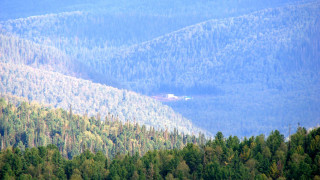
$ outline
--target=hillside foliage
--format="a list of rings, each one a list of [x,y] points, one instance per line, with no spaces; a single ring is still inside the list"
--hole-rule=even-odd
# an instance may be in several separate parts
[[[117,89],[109,86],[93,83],[90,81],[74,78],[57,73],[43,70],[35,69],[28,66],[0,63],[0,91],[5,94],[11,94],[27,98],[31,101],[33,100],[66,109],[71,105],[75,113],[86,113],[90,116],[95,116],[99,113],[103,118],[110,113],[118,117],[120,121],[124,122],[128,121],[132,122],[135,121],[148,127],[152,126],[158,129],[164,129],[168,128],[171,132],[175,128],[181,132],[188,134],[198,134],[201,129],[195,126],[187,119],[176,113],[169,107],[153,99],[146,96],[140,95],[131,91]],[[204,129],[202,133],[207,133]]]
[[[11,146],[18,147],[22,149],[48,145],[53,144],[57,146],[62,156],[71,158],[83,152],[87,149],[93,152],[101,151],[106,157],[111,158],[118,154],[129,154],[133,155],[137,153],[141,155],[145,154],[148,150],[182,148],[188,143],[192,143],[204,144],[206,140],[203,134],[197,134],[197,137],[182,133],[175,129],[171,132],[167,129],[163,130],[158,130],[153,127],[148,128],[144,125],[140,125],[136,122],[121,122],[117,116],[110,114],[104,117],[99,114],[95,116],[82,115],[74,114],[72,106],[66,111],[60,108],[56,109],[33,102],[30,103],[11,96],[8,102],[3,98],[0,99],[0,140],[1,150]]]
[[[236,136],[232,136],[225,138],[221,132],[217,133],[214,139],[201,146],[189,143],[183,149],[163,150],[152,150],[140,157],[138,153],[132,154],[117,154],[114,158],[110,159],[101,150],[93,154],[89,149],[85,149],[80,155],[76,156],[71,160],[64,158],[58,147],[54,145],[43,146],[28,148],[22,148],[21,146],[4,148],[0,153],[0,179],[7,179],[13,178],[20,179],[128,179],[136,180],[137,179],[164,179],[168,180],[181,179],[202,179],[206,180],[223,179],[260,179],[264,180],[273,179],[320,179],[320,127],[307,133],[306,129],[299,127],[296,133],[292,135],[289,142],[284,142],[284,136],[277,130],[271,132],[268,137],[261,135],[247,139],[239,140]]]

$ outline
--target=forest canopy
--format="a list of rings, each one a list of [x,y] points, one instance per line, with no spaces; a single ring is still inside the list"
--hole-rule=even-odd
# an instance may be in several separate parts
[[[278,131],[272,131],[268,138],[263,135],[247,138],[240,141],[236,136],[225,138],[221,132],[217,133],[214,139],[209,141],[204,145],[188,144],[181,149],[163,150],[152,150],[141,156],[137,152],[134,154],[126,153],[128,154],[119,153],[113,158],[109,158],[101,150],[93,154],[89,149],[85,149],[81,154],[76,156],[71,159],[64,158],[57,145],[51,145],[28,148],[14,147],[9,147],[0,151],[0,179],[30,179],[34,178],[39,179],[167,179],[267,179],[320,179],[320,128],[307,132],[305,128],[300,127],[295,134],[292,135],[289,142],[284,142],[284,136]]]
[[[308,130],[300,126],[287,142],[284,136],[277,130],[271,132],[268,136],[262,135],[239,139],[237,136],[226,137],[219,131],[214,138],[207,139],[200,133],[198,137],[183,134],[176,130],[172,132],[164,131],[157,131],[153,128],[148,129],[136,123],[123,123],[110,114],[102,121],[101,117],[89,117],[85,115],[79,115],[72,113],[72,107],[67,111],[60,109],[55,109],[34,103],[19,101],[12,98],[8,103],[4,98],[0,98],[0,141],[1,145],[0,160],[0,179],[8,179],[12,178],[19,179],[103,179],[320,179],[320,128]]]

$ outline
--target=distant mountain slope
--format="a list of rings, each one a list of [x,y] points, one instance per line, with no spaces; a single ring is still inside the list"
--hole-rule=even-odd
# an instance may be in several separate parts
[[[68,69],[72,69],[72,62],[70,57],[66,55],[66,53],[62,51],[55,47],[36,43],[32,41],[25,39],[20,38],[17,36],[9,34],[0,34],[0,62],[7,63],[22,64],[37,68],[41,68],[54,71],[58,71],[62,73],[73,73]]]
[[[201,93],[209,91],[219,91],[216,86],[227,81],[237,82],[239,77],[243,80],[248,80],[256,73],[261,73],[261,68],[271,76],[278,73],[283,68],[294,68],[293,64],[300,66],[302,60],[296,57],[308,58],[309,67],[317,68],[309,60],[319,58],[318,35],[317,27],[319,24],[319,1],[303,4],[299,3],[281,8],[267,9],[251,14],[233,18],[206,21],[202,23],[190,26],[143,43],[142,42],[200,20],[207,18],[195,16],[196,18],[175,16],[156,16],[136,14],[132,18],[125,13],[116,15],[111,13],[100,14],[77,11],[57,14],[51,14],[11,20],[0,22],[2,34],[9,34],[41,45],[54,47],[69,56],[71,66],[65,70],[75,76],[118,87],[125,88],[149,94],[166,91]],[[269,79],[265,74],[259,81]],[[304,47],[304,53],[314,52],[311,54],[301,54]],[[24,48],[17,44],[17,49]],[[6,45],[1,48],[6,52]],[[229,70],[236,70],[232,75]],[[56,67],[52,67],[57,71],[61,70]],[[133,43],[139,43],[128,48]],[[81,62],[80,67],[76,66]],[[192,7],[188,3],[187,7]]]
[[[235,7],[257,2],[250,11],[246,6],[233,11],[225,1],[216,1],[205,10],[205,16],[201,16],[200,7],[205,7],[203,1],[186,1],[184,6],[178,7],[179,11],[168,15],[164,13],[172,11],[164,1],[158,2],[160,7],[154,12],[164,12],[151,16],[146,7],[150,6],[151,1],[135,4],[131,1],[133,7],[144,7],[143,10],[133,10],[126,13],[114,14],[118,7],[101,15],[101,9],[94,13],[72,12],[31,17],[0,22],[1,37],[0,60],[4,62],[23,64],[42,69],[46,69],[101,83],[132,90],[149,95],[161,93],[174,93],[180,95],[191,95],[193,99],[186,102],[170,102],[169,105],[195,123],[212,132],[221,131],[228,135],[236,132],[240,136],[267,133],[276,128],[287,133],[289,124],[299,124],[307,127],[316,125],[320,116],[319,82],[320,56],[320,4],[320,0],[292,2],[281,1],[281,5],[288,3],[291,5],[275,8],[278,2],[247,0],[238,2]],[[229,18],[207,20],[209,17],[228,17],[259,9],[263,7],[273,7],[245,15]],[[215,2],[221,7],[228,6],[224,15],[217,16],[221,11],[213,9]],[[183,16],[184,10],[189,8],[190,18],[195,11],[196,18],[189,20],[187,16]],[[30,51],[35,64],[28,64],[28,57],[25,52]],[[54,60],[54,53],[58,54],[59,60]],[[209,12],[217,13],[208,17]],[[193,22],[203,22],[189,26]],[[183,4],[182,0],[173,2]],[[129,10],[123,7],[122,12]],[[13,44],[9,47],[4,43]]]
[[[116,13],[141,14],[149,14],[164,16],[162,15],[177,16],[187,16],[185,15],[208,17],[212,16],[219,17],[226,17],[264,8],[278,6],[283,4],[297,2],[302,0],[271,0],[267,1],[263,0],[230,0],[226,2],[223,0],[207,1],[209,0],[177,0],[173,1],[169,0],[154,1],[146,0],[97,0],[93,1],[85,0],[71,0],[67,1],[59,0],[48,0],[44,1],[26,0],[22,2],[18,0],[2,0],[0,3],[0,20],[12,19],[45,14],[54,13],[67,12],[77,10],[84,11]]]
[[[307,71],[311,73],[316,73],[320,66],[320,38],[319,34],[320,18],[320,3],[317,1],[303,5],[289,6],[282,8],[268,9],[244,16],[219,20],[212,20],[188,27],[144,43],[127,48],[110,57],[102,58],[96,58],[96,63],[90,62],[93,69],[97,69],[107,76],[119,79],[123,82],[132,84],[130,88],[140,91],[151,92],[155,90],[166,91],[186,92],[190,89],[195,92],[199,89],[225,84],[237,83],[264,82],[271,86],[284,73],[294,73],[298,70]]]
[[[197,134],[201,130],[193,125],[190,121],[177,114],[169,107],[148,97],[126,90],[121,90],[107,86],[93,83],[89,81],[78,79],[62,75],[58,73],[35,69],[27,66],[0,63],[0,72],[1,80],[0,91],[4,93],[11,93],[18,96],[26,97],[30,100],[34,100],[54,105],[56,107],[61,107],[67,109],[71,105],[73,110],[77,113],[86,112],[90,115],[96,115],[99,113],[103,117],[109,113],[116,115],[123,122],[127,120],[134,121],[148,126],[152,126],[156,128],[164,129],[168,128],[171,132],[175,128],[182,132],[190,134],[193,133]]]
[[[42,69],[62,73],[62,74],[85,79],[93,79],[99,83],[106,84],[114,86],[118,86],[118,83],[114,80],[108,77],[102,78],[101,74],[97,73],[97,71],[89,68],[80,61],[74,57],[74,55],[67,54],[66,49],[62,50],[51,43],[36,42],[27,38],[23,38],[11,33],[4,33],[0,35],[0,62],[7,63],[26,65],[30,66],[34,68]]]
[[[289,6],[278,8],[268,9],[244,16],[219,20],[212,20],[184,28],[161,37],[119,51],[110,56],[97,58],[95,64],[91,62],[90,66],[105,75],[120,80],[130,88],[139,92],[150,93],[168,92],[195,96],[192,101],[184,102],[167,103],[175,110],[192,120],[198,125],[212,132],[220,130],[227,134],[237,133],[235,134],[249,135],[269,132],[275,127],[288,134],[290,123],[294,128],[299,124],[309,127],[314,126],[319,122],[320,113],[320,99],[318,95],[320,91],[320,70],[320,0],[309,3]]]

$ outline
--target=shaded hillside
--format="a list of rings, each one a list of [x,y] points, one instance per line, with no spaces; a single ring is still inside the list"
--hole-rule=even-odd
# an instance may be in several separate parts
[[[179,102],[167,103],[175,110],[192,120],[198,125],[212,132],[220,130],[229,135],[234,132],[244,135],[267,133],[276,127],[288,135],[290,125],[296,127],[299,123],[308,127],[314,126],[319,122],[320,110],[319,85],[320,79],[318,71],[320,67],[320,38],[319,34],[320,20],[319,13],[320,9],[319,0],[311,3],[280,8],[270,9],[239,17],[220,20],[212,20],[192,26],[183,29],[144,43],[124,49],[111,57],[101,55],[105,60],[96,61],[96,65],[91,63],[95,69],[100,68],[102,73],[125,82],[129,88],[146,93],[167,92],[194,96],[193,100],[186,102]]]
[[[21,38],[27,39],[37,43],[53,45],[58,48],[66,52],[70,55],[75,55],[77,48],[87,48],[89,52],[93,48],[99,48],[104,47],[109,49],[113,47],[126,46],[143,42],[192,24],[197,23],[205,18],[194,17],[186,15],[186,17],[173,17],[169,15],[138,14],[116,13],[100,12],[102,13],[92,12],[73,11],[71,12],[67,12],[55,14],[49,14],[29,17],[9,20],[0,22],[2,26],[1,33],[12,33]]]
[[[311,82],[302,82],[298,80],[293,82],[299,84],[299,88],[291,91],[280,91],[275,89],[271,90],[262,90],[263,84],[255,84],[250,86],[236,85],[232,86],[239,92],[232,92],[214,96],[193,96],[193,100],[185,101],[169,102],[168,105],[188,119],[191,119],[194,124],[211,132],[223,131],[225,135],[230,135],[234,133],[243,136],[257,135],[262,133],[266,134],[276,127],[283,132],[284,136],[288,136],[291,129],[297,128],[299,124],[308,127],[319,125],[320,119],[319,105],[320,101],[319,96],[320,90],[317,84],[310,85]],[[301,77],[296,76],[297,80]]]
[[[83,0],[71,0],[67,1],[59,0],[53,0],[39,1],[27,0],[22,2],[18,0],[2,0],[0,3],[0,20],[4,20],[20,18],[31,16],[55,13],[68,12],[77,10],[89,12],[96,12],[100,13],[103,12],[114,13],[143,14],[147,14],[177,16],[184,16],[187,14],[194,16],[207,17],[222,17],[238,15],[242,13],[245,13],[256,10],[269,7],[274,7],[288,3],[299,2],[299,0],[272,0],[268,1],[262,0],[231,0],[227,2],[220,0],[213,1],[201,0],[193,1],[195,0],[178,0],[174,1],[166,0],[157,1],[141,0],[106,0],[108,1],[100,0],[93,1]]]
[[[66,73],[73,72],[68,69],[72,69],[72,62],[70,58],[63,52],[53,46],[49,46],[41,45],[32,41],[20,38],[16,36],[7,34],[0,34],[0,51],[1,55],[0,57],[0,61],[4,63],[21,64],[27,65],[36,68],[40,68],[49,70],[54,71],[58,71],[62,73]]]
[[[239,17],[220,20],[212,20],[182,29],[164,36],[123,50],[113,56],[97,62],[95,68],[100,68],[103,73],[127,83],[129,88],[149,94],[163,92],[194,96],[191,101],[166,103],[176,111],[190,119],[196,124],[212,132],[221,131],[228,135],[234,133],[245,135],[267,133],[276,127],[288,135],[290,125],[296,127],[299,123],[308,127],[314,126],[319,122],[320,102],[319,94],[320,90],[319,62],[320,56],[320,18],[319,14],[320,8],[319,1],[302,5],[289,6],[282,8],[270,9]]]
[[[103,74],[99,74],[95,69],[90,69],[83,63],[73,56],[67,54],[66,50],[61,50],[55,46],[51,43],[37,43],[34,41],[22,38],[10,33],[4,33],[0,35],[0,62],[7,63],[25,65],[35,68],[57,72],[67,75],[80,78],[87,79],[94,79],[96,83],[106,84],[118,87],[121,86],[114,79],[106,77],[101,79],[102,75]]]
[[[1,22],[2,32],[5,36],[16,36],[47,47],[55,47],[68,56],[69,67],[62,73],[122,88],[126,88],[147,94],[151,94],[168,91],[178,93],[219,93],[219,85],[232,83],[263,82],[270,88],[278,87],[275,83],[281,74],[304,69],[313,68],[312,72],[320,66],[316,59],[319,59],[319,12],[319,1],[306,3],[264,10],[251,14],[238,17],[207,21],[172,32],[180,28],[205,19],[194,15],[189,17],[134,14],[126,19],[127,14],[75,12],[37,16]],[[2,53],[10,59],[7,46],[2,46]],[[14,44],[16,49],[27,49],[20,44]],[[19,52],[22,59],[28,57]],[[51,67],[56,71],[60,71],[58,67]],[[126,47],[136,42],[136,46]],[[167,35],[159,36],[168,33]]]
[[[127,46],[144,42],[190,25],[210,19],[234,16],[248,13],[268,7],[274,7],[286,4],[287,0],[266,2],[248,0],[225,3],[221,1],[203,1],[199,2],[189,1],[160,1],[156,3],[147,1],[113,2],[98,2],[91,4],[92,8],[97,6],[102,9],[88,10],[83,10],[82,5],[89,5],[89,2],[76,0],[71,2],[55,2],[53,7],[58,6],[69,7],[73,2],[75,11],[56,14],[49,14],[5,21],[2,21],[0,30],[7,36],[15,36],[46,47],[55,47],[68,56],[71,65],[64,74],[91,80],[96,82],[146,93],[153,93],[152,91],[172,90],[180,86],[178,81],[187,77],[179,71],[175,75],[170,73],[179,59],[187,57],[191,59],[198,58],[210,59],[212,57],[202,52],[205,47],[207,51],[212,51],[212,42],[206,40],[216,36],[214,35],[207,37],[195,28],[192,33],[199,34],[196,38],[201,40],[190,40],[196,46],[182,40],[177,47],[173,38],[159,40],[170,44],[161,44],[164,42],[154,42],[159,44],[155,46],[157,52],[151,52],[140,54],[135,54],[139,59],[152,58],[167,58],[166,52],[169,51],[169,57],[174,61],[170,70],[166,69],[168,65],[162,65],[157,69],[137,67],[130,69],[131,62],[123,61],[116,54],[127,54]],[[191,91],[197,88],[202,92],[214,89],[212,85],[194,84],[198,80],[191,79],[182,89]],[[167,74],[164,78],[159,75],[148,76],[149,81],[145,79],[145,74],[151,74],[149,72]],[[189,64],[185,64],[187,72],[198,73],[199,69],[188,69]],[[51,68],[60,73],[60,69],[55,66]],[[17,49],[26,48],[17,43]],[[129,56],[136,64],[138,59]],[[4,2],[4,7],[14,2]],[[145,64],[144,60],[138,62],[141,66]],[[193,49],[197,49],[196,56],[192,53]],[[116,59],[111,63],[104,60]],[[186,43],[186,47],[181,46],[182,42]],[[202,62],[202,66],[211,65]],[[139,45],[139,49],[144,48],[144,45]],[[51,0],[40,4],[51,3]],[[29,59],[22,54],[21,58]],[[150,66],[148,61],[145,66]],[[158,84],[163,79],[167,80]],[[121,69],[126,73],[119,72]],[[96,68],[103,65],[103,68]],[[223,43],[220,38],[219,43]],[[6,50],[6,46],[1,47]],[[156,61],[154,65],[160,63]],[[32,4],[29,5],[35,9]],[[200,65],[196,63],[196,67]]]
[[[177,114],[169,107],[148,97],[126,90],[121,90],[107,86],[93,83],[89,81],[74,78],[62,75],[58,73],[35,69],[27,66],[7,64],[1,63],[0,69],[1,81],[0,91],[3,93],[10,93],[19,96],[26,97],[30,100],[34,100],[54,105],[56,107],[68,108],[70,104],[75,112],[78,113],[86,112],[90,115],[96,115],[99,113],[103,117],[109,113],[116,115],[123,122],[127,120],[133,122],[135,119],[138,123],[162,129],[166,129],[166,126],[171,132],[175,128],[181,132],[198,134],[199,129],[192,125],[190,121]]]
[[[319,1],[313,3],[282,8],[270,9],[239,17],[220,20],[212,20],[182,29],[159,38],[124,49],[111,57],[104,55],[105,59],[97,57],[95,63],[90,62],[91,68],[99,70],[108,77],[113,77],[129,85],[131,89],[141,92],[168,91],[180,93],[187,92],[196,93],[202,89],[208,89],[235,83],[249,83],[262,82],[270,88],[277,88],[276,81],[283,79],[283,74],[292,75],[298,72],[306,72],[318,76],[320,49],[320,38],[319,34],[320,17],[319,13],[320,8]]]

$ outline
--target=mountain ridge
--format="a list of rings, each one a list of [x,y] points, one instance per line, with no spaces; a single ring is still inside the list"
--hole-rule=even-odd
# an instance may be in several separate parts
[[[94,115],[101,114],[102,117],[106,116],[109,112],[118,116],[119,119],[124,122],[127,120],[138,122],[147,126],[154,126],[155,128],[164,129],[168,128],[171,132],[175,128],[182,132],[190,134],[197,134],[201,130],[193,126],[190,121],[184,118],[179,114],[175,114],[171,108],[151,98],[126,90],[119,90],[112,87],[94,83],[87,80],[78,79],[49,71],[35,69],[28,66],[1,63],[1,92],[6,93],[11,93],[18,96],[26,97],[30,100],[35,100],[54,105],[54,107],[62,107],[66,109],[71,105],[76,113],[86,112],[90,115]]]
[[[245,135],[271,132],[275,123],[285,132],[289,122],[297,125],[299,121],[303,126],[314,125],[319,114],[318,108],[320,100],[316,95],[319,90],[319,75],[320,39],[319,34],[320,19],[319,14],[320,8],[319,1],[299,1],[280,7],[271,4],[270,8],[259,10],[260,6],[255,9],[260,11],[247,13],[236,17],[206,20],[191,26],[184,26],[176,31],[170,31],[182,25],[179,21],[188,18],[174,17],[167,17],[158,19],[150,15],[141,16],[138,12],[126,21],[115,22],[124,18],[127,14],[114,15],[108,14],[83,15],[82,18],[61,15],[56,24],[43,17],[38,22],[36,18],[30,22],[20,18],[18,22],[27,23],[19,28],[9,23],[8,27],[1,21],[3,29],[9,30],[18,37],[28,39],[41,45],[51,44],[69,56],[70,67],[65,66],[66,72],[74,76],[113,86],[122,89],[129,89],[150,96],[157,94],[175,94],[179,96],[189,96],[194,97],[190,101],[182,102],[166,102],[176,111],[213,132],[221,129],[228,135],[230,125],[236,124],[240,134]],[[246,120],[258,128],[243,127]],[[200,16],[185,24],[201,20]],[[23,48],[17,41],[16,49]],[[165,32],[169,33],[151,38]],[[49,58],[42,63],[51,62]],[[53,30],[48,32],[43,27]],[[150,25],[150,29],[145,31],[146,27]],[[135,42],[142,42],[137,44],[130,46]],[[5,46],[1,52],[7,51]],[[41,63],[34,67],[42,67]],[[30,29],[28,23],[33,24]],[[60,69],[53,65],[53,69]]]

